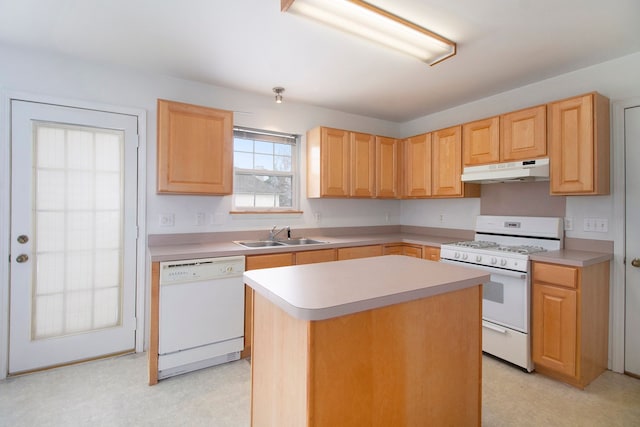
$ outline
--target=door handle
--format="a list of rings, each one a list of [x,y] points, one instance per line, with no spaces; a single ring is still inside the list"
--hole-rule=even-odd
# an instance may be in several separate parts
[[[640,267],[640,258],[635,258],[631,261],[631,265],[634,267]]]
[[[29,258],[28,255],[24,254],[21,254],[17,256],[16,261],[19,263],[23,263],[27,261],[28,261]]]

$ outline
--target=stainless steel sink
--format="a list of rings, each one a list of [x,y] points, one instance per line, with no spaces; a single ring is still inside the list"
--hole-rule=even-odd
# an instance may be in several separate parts
[[[324,244],[329,242],[300,237],[302,238],[293,238],[280,241],[286,245],[303,245],[320,244]]]
[[[259,241],[235,241],[236,244],[249,248],[274,247],[272,246],[284,246],[283,242],[268,240],[261,240]]]

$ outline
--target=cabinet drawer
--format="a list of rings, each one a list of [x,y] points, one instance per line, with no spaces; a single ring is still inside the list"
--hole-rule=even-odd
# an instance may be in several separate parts
[[[319,250],[296,252],[295,255],[296,265],[310,264],[315,263],[335,261],[337,258],[337,253],[336,249],[322,249],[324,250]]]
[[[382,245],[368,245],[370,246],[351,247],[338,249],[338,260],[343,260],[360,258],[380,256],[383,255],[383,250]]]
[[[564,266],[539,263],[534,263],[533,268],[533,282],[543,282],[560,286],[576,289],[578,282],[578,269],[573,267]]]

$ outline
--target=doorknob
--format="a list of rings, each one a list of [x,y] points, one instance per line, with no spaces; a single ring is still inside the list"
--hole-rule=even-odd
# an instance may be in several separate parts
[[[23,254],[17,256],[16,261],[19,263],[23,263],[27,261],[28,261],[29,257],[27,256],[29,255]]]
[[[634,267],[640,267],[640,258],[635,258],[631,261],[631,265]]]

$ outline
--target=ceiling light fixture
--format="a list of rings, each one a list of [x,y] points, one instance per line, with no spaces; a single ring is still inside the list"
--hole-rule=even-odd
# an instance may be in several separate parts
[[[285,89],[282,87],[275,87],[274,86],[273,91],[276,95],[275,94],[275,99],[276,103],[280,104],[283,100],[282,93]]]
[[[432,66],[449,58],[456,54],[456,43],[415,24],[361,0],[281,0],[281,12],[289,12],[301,15],[372,40],[416,57]]]

